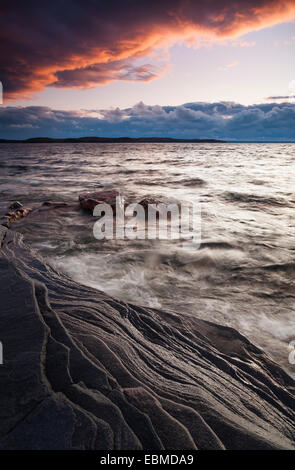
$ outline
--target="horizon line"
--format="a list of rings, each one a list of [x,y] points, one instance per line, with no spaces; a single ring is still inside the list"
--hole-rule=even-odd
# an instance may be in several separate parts
[[[0,138],[0,144],[3,143],[154,143],[227,143],[295,143],[295,138],[292,140],[283,139],[279,140],[269,140],[249,139],[247,140],[243,139],[239,140],[206,138],[188,138],[166,137],[156,137],[152,136],[148,137],[130,137],[128,136],[112,137],[83,136],[85,137],[63,137],[59,138],[51,137],[34,137],[23,139],[12,139]]]

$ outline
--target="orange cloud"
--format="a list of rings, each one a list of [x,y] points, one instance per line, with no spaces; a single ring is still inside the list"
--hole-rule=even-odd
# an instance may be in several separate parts
[[[244,0],[240,1],[230,0],[224,4],[216,0],[185,0],[131,1],[127,3],[114,0],[103,2],[69,0],[67,4],[53,0],[42,4],[36,0],[30,0],[21,3],[12,0],[3,3],[0,12],[0,48],[1,54],[0,79],[3,84],[5,101],[26,98],[48,86],[87,88],[117,80],[149,81],[162,75],[167,68],[163,65],[146,60],[160,46],[166,50],[174,42],[184,40],[192,42],[202,38],[208,41],[220,41],[237,37],[242,34],[295,18],[295,0]]]

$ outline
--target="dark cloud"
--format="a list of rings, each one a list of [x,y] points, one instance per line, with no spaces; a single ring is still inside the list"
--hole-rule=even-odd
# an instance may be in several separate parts
[[[123,109],[80,111],[71,111],[54,110],[47,107],[32,106],[28,107],[0,107],[0,138],[12,138],[17,139],[41,136],[58,137],[102,136],[111,137],[118,137],[127,136],[134,137],[145,136],[189,138],[218,138],[232,140],[295,140],[295,104],[287,103],[270,103],[248,106],[228,102],[214,103],[189,103],[179,106],[148,106],[141,102],[131,108]]]
[[[2,0],[0,8],[0,48],[1,54],[0,79],[3,83],[5,100],[23,98],[47,86],[70,87],[88,87],[107,83],[113,80],[150,80],[163,73],[163,69],[149,63],[142,63],[143,59],[164,42],[191,38],[201,34],[207,37],[233,37],[251,30],[278,23],[294,17],[295,9],[295,0],[231,0],[224,2],[217,0],[140,0],[95,0],[54,0],[43,2],[36,0],[19,1],[15,0]]]
[[[110,61],[110,62],[72,70],[66,70],[60,71],[55,74],[57,79],[49,86],[60,87],[80,87],[82,83],[84,87],[92,87],[98,85],[106,84],[114,80],[137,81],[145,81],[147,82],[159,76],[166,68],[149,64],[134,66],[130,61],[122,60],[120,61]]]

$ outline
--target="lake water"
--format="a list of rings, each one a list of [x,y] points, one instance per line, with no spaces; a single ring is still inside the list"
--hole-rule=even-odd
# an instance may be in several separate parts
[[[295,294],[295,233],[294,208],[295,144],[84,144],[4,144],[0,145],[1,212],[5,212],[10,201],[18,200],[28,207],[36,206],[45,201],[65,201],[71,205],[67,208],[37,212],[14,224],[13,228],[21,232],[29,243],[54,265],[81,283],[101,289],[113,296],[136,304],[172,310],[181,315],[196,315],[204,319],[236,328],[263,349],[292,374],[295,368],[288,363],[288,343],[295,338],[294,298]],[[161,200],[191,201],[201,205],[202,215],[202,245],[173,240],[121,240],[97,241],[93,235],[94,218],[80,210],[77,202],[80,192],[115,188],[130,201],[137,202],[144,196],[153,196]]]

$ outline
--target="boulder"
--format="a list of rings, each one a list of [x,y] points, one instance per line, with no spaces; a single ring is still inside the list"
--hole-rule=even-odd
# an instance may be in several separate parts
[[[93,212],[96,205],[105,203],[110,205],[114,211],[116,208],[116,198],[120,196],[119,192],[115,190],[104,190],[100,191],[93,192],[83,193],[79,195],[79,201],[81,206],[84,210]]]

